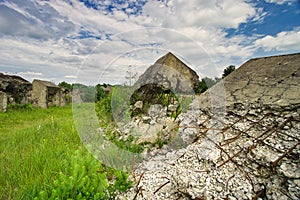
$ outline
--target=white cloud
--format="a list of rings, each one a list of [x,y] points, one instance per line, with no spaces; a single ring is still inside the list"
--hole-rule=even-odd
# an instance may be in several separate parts
[[[165,27],[172,28],[176,28],[189,26],[196,27],[210,26],[217,28],[237,28],[240,23],[247,22],[248,19],[255,17],[257,13],[255,9],[252,5],[240,0],[229,0],[223,1],[219,0],[213,1],[206,1],[192,0],[188,1],[180,0],[171,0],[166,4],[159,1],[148,1],[143,9],[145,15],[149,15],[154,23],[163,25]]]
[[[64,77],[64,78],[69,79],[74,79],[78,78],[74,75],[67,75],[65,76]]]
[[[0,34],[10,35],[20,37],[27,37],[42,40],[46,40],[50,38],[58,38],[62,37],[66,35],[74,30],[74,25],[67,19],[60,16],[58,12],[47,4],[42,5],[38,4],[34,1],[18,1],[15,4],[14,1],[4,1],[0,3],[0,21],[3,23],[0,23]]]
[[[168,51],[172,51],[191,65],[200,73],[211,76],[218,76],[225,65],[243,61],[252,55],[257,48],[250,43],[255,39],[240,35],[228,37],[225,29],[230,28],[237,29],[241,23],[251,21],[261,21],[265,14],[262,10],[247,1],[241,0],[216,0],[208,1],[191,0],[187,1],[181,0],[156,1],[152,0],[147,1],[139,14],[136,8],[130,11],[129,4],[133,2],[127,2],[123,5],[116,4],[113,12],[107,12],[104,7],[113,3],[110,1],[95,1],[99,10],[95,10],[87,7],[83,3],[76,0],[26,1],[19,1],[15,4],[13,0],[8,2],[0,3],[0,66],[19,72],[40,72],[42,78],[60,81],[67,79],[73,79],[79,69],[77,79],[90,83],[97,82],[101,74],[105,74],[104,81],[115,81],[126,72],[126,67],[131,64],[137,66],[137,72],[142,73],[144,69]],[[266,45],[263,37],[260,46]],[[92,37],[85,37],[84,33],[89,33]],[[133,11],[134,15],[127,15]],[[101,41],[94,37],[100,37]]]
[[[300,26],[298,29],[291,31],[285,32],[281,32],[276,35],[277,36],[272,36],[268,35],[262,38],[257,40],[255,43],[255,45],[262,48],[266,51],[276,50],[277,51],[299,51],[300,49],[300,45],[299,47],[300,41]]]
[[[26,71],[28,72],[20,72],[17,74],[22,75],[36,76],[42,76],[43,74],[44,73],[36,72]]]
[[[275,3],[281,5],[285,3],[293,3],[297,1],[295,0],[264,0],[268,3]]]

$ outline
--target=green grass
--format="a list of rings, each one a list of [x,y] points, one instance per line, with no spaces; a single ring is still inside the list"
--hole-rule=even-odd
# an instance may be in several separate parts
[[[34,197],[49,196],[46,199],[53,195],[53,191],[61,191],[57,199],[62,199],[71,198],[78,195],[80,190],[89,191],[99,191],[94,186],[90,188],[85,181],[92,180],[96,180],[91,177],[98,177],[97,180],[106,182],[109,178],[102,178],[108,175],[118,181],[109,185],[103,185],[104,189],[106,188],[112,195],[116,190],[123,191],[130,187],[131,183],[127,181],[127,174],[106,167],[102,175],[94,169],[101,169],[102,167],[100,162],[92,157],[83,146],[77,133],[73,119],[72,109],[71,105],[63,107],[53,107],[46,109],[29,108],[25,109],[11,109],[4,113],[0,113],[0,199],[34,199]],[[82,177],[78,175],[78,180],[74,180],[81,184],[67,184],[67,189],[62,187],[74,176],[74,160],[74,155],[77,160],[83,160],[81,165],[78,165],[78,169]],[[90,192],[88,192],[79,195],[86,195]],[[87,171],[82,171],[82,169],[87,169]]]
[[[47,109],[10,110],[6,113],[0,113],[0,186],[0,199],[32,199],[40,190],[45,189],[52,183],[58,172],[65,170],[67,166],[64,160],[69,159],[75,150],[81,147],[80,139],[77,133],[73,122],[71,105],[66,107],[54,107]]]

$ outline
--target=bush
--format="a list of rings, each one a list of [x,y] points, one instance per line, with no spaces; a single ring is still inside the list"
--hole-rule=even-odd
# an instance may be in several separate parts
[[[127,181],[128,175],[124,172],[104,167],[102,164],[91,155],[89,153],[77,150],[74,156],[72,157],[69,170],[65,173],[59,172],[58,177],[53,183],[53,185],[47,191],[45,190],[41,191],[35,199],[98,199],[100,200],[113,199],[119,191],[125,191],[131,187],[131,182]]]

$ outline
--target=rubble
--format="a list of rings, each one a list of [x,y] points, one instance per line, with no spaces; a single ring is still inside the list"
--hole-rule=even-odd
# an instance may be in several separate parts
[[[299,181],[300,175],[300,162],[299,158],[300,146],[299,128],[300,120],[298,111],[300,104],[288,112],[284,112],[287,108],[282,108],[283,113],[273,114],[277,111],[268,107],[260,108],[259,113],[256,109],[242,110],[232,110],[228,108],[232,113],[226,115],[222,121],[218,121],[224,126],[220,129],[214,127],[219,127],[217,123],[212,128],[210,123],[203,123],[198,127],[197,138],[196,142],[178,150],[174,150],[166,146],[160,151],[153,152],[150,157],[135,168],[134,175],[137,178],[141,177],[140,182],[125,195],[126,198],[131,199],[137,195],[137,199],[199,199],[203,198],[210,199],[252,199],[260,197],[267,197],[267,199],[300,199],[300,193]],[[212,116],[203,114],[209,120]],[[254,121],[253,113],[257,114]],[[243,116],[237,113],[245,113]],[[288,127],[288,132],[285,127]]]

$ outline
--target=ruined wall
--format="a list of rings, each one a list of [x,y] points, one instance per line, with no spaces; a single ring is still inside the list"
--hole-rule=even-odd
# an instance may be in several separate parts
[[[178,117],[178,138],[175,144],[179,144],[174,149],[172,142],[161,149],[156,149],[148,154],[143,162],[138,165],[134,172],[134,178],[139,181],[130,191],[124,194],[124,198],[135,199],[285,199],[300,199],[300,161],[299,157],[300,151],[300,94],[299,90],[300,78],[300,53],[294,54],[254,59],[250,60],[206,92],[196,97],[187,111]]]
[[[33,83],[32,97],[34,106],[40,107],[43,108],[47,108],[50,106],[63,106],[68,105],[66,104],[70,102],[70,95],[70,91],[66,89],[61,88],[57,86],[53,83],[46,81],[38,80],[34,80]]]
[[[71,92],[67,89],[61,88],[53,83],[48,81],[38,80],[34,80],[32,84],[26,80],[18,76],[9,75],[5,75],[0,72],[0,110],[5,112],[8,105],[13,104],[18,104],[22,105],[27,103],[31,103],[35,106],[43,108],[54,105],[58,106],[62,106],[66,105],[71,102]]]
[[[0,91],[6,94],[7,98],[7,104],[21,104],[30,103],[31,101],[31,96],[32,84],[26,80],[18,76],[9,75],[5,75],[1,73],[0,74]]]
[[[7,97],[6,93],[0,91],[0,111],[5,112],[7,107]]]
[[[134,86],[138,90],[140,87],[148,85],[144,90],[152,90],[151,83],[157,86],[161,86],[165,89],[169,89],[176,93],[193,93],[198,86],[199,78],[195,71],[194,71],[185,64],[174,55],[171,53],[167,53],[166,55],[158,59],[155,64],[150,66],[145,72],[145,73],[140,76],[138,80]]]
[[[203,109],[212,106],[216,107],[221,106],[229,106],[235,103],[240,103],[244,104],[257,103],[262,105],[283,106],[299,103],[300,93],[299,85],[300,83],[300,53],[294,54],[277,56],[258,58],[249,60],[236,70],[220,82],[204,93],[200,98]]]
[[[33,86],[32,95],[33,105],[37,107],[46,108],[48,107],[47,98],[47,89],[44,85],[39,83],[39,82],[34,80],[33,82]]]

